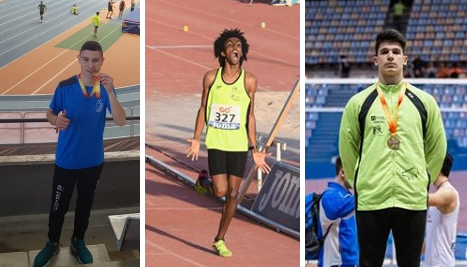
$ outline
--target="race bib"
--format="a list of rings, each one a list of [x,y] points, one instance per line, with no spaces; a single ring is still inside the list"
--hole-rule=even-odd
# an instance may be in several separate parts
[[[232,106],[213,104],[212,103],[209,117],[208,124],[211,127],[224,130],[238,130],[240,127],[240,106],[230,105]]]

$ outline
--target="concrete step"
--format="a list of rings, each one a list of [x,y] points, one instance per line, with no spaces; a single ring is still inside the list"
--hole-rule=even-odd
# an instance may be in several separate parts
[[[26,252],[14,252],[10,253],[6,253],[0,254],[0,266],[3,267],[28,267],[28,257]]]
[[[108,216],[114,233],[116,238],[118,250],[132,250],[139,249],[140,239],[140,213],[133,213],[135,214],[112,215]]]
[[[140,259],[130,259],[122,261],[103,262],[90,264],[80,265],[74,265],[71,267],[139,267],[140,265]]]
[[[75,256],[76,254],[68,247],[60,247],[60,251],[57,255],[53,256],[49,263],[49,267],[69,266],[80,265]],[[87,245],[87,247],[92,254],[94,263],[111,262],[107,252],[106,245],[100,244],[98,245]],[[30,251],[28,255],[29,257],[30,266],[33,267],[34,260],[37,255],[41,250],[33,250],[35,251]]]

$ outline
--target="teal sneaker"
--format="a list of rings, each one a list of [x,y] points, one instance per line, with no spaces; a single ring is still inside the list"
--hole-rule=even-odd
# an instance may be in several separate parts
[[[73,237],[72,236],[70,244],[70,248],[76,253],[76,257],[80,264],[88,264],[93,263],[93,259],[92,255],[88,249],[87,248],[84,242],[84,239],[80,239],[76,241],[75,242]]]
[[[36,267],[40,267],[47,266],[51,258],[55,255],[60,251],[60,246],[58,245],[54,246],[53,242],[49,241],[50,242],[47,242],[45,247],[41,250],[35,258],[33,266]]]

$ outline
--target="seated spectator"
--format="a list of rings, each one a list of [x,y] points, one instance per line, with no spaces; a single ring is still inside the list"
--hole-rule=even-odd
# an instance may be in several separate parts
[[[341,55],[340,57],[339,70],[339,76],[342,78],[349,78],[350,76],[350,71],[351,67],[349,62],[348,61],[347,57],[345,55]]]
[[[431,62],[430,61],[427,65],[426,71],[425,72],[425,76],[428,78],[436,78],[437,72],[436,68],[435,68],[433,63]]]
[[[413,60],[413,69],[415,78],[419,78],[424,77],[424,70],[425,62],[420,58],[422,57],[418,56]]]
[[[460,68],[459,68],[457,63],[454,63],[452,67],[451,69],[450,67],[450,73],[449,77],[452,78],[459,78],[459,77],[463,72],[464,71]]]
[[[413,63],[409,61],[408,62],[406,67],[404,67],[403,74],[404,78],[414,78]]]
[[[450,71],[449,70],[444,63],[441,62],[439,67],[437,71],[437,77],[440,78],[448,78],[450,74]]]

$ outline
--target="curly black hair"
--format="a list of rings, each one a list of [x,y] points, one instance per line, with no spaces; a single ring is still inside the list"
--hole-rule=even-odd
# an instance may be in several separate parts
[[[230,38],[234,37],[238,38],[241,42],[242,46],[242,56],[240,59],[240,66],[242,66],[243,61],[246,61],[249,48],[249,44],[248,44],[246,39],[244,36],[244,32],[237,28],[233,29],[224,29],[224,30],[215,41],[214,44],[214,54],[216,58],[218,58],[219,63],[221,67],[224,67],[225,63],[225,57],[220,53],[224,52],[224,45],[226,41]]]

